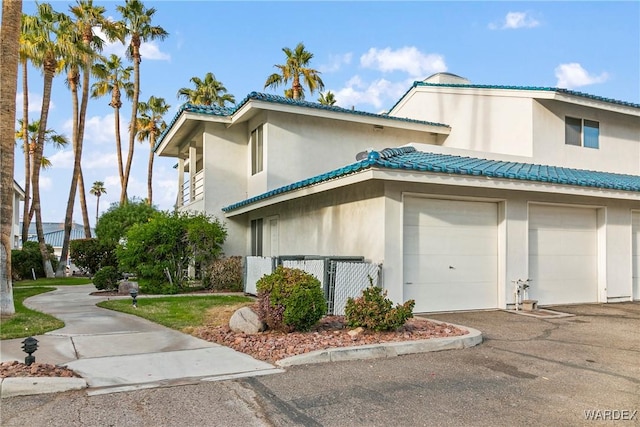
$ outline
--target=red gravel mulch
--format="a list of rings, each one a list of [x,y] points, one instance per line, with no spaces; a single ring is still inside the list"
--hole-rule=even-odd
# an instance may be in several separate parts
[[[281,359],[322,349],[416,340],[465,335],[469,332],[450,325],[432,322],[425,319],[412,318],[400,329],[390,332],[375,332],[365,330],[359,333],[348,334],[353,330],[345,326],[343,316],[327,316],[320,321],[318,325],[309,332],[296,332],[287,334],[273,331],[268,331],[251,335],[231,331],[228,326],[209,327],[205,326],[194,329],[191,334],[205,340],[227,346],[261,360],[272,363]]]
[[[34,362],[30,366],[18,361],[9,361],[0,363],[0,378],[15,377],[80,377],[75,372],[67,368],[44,363]]]

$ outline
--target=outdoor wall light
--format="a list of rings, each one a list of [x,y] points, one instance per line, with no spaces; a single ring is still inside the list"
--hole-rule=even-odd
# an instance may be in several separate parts
[[[137,308],[137,300],[138,290],[134,288],[133,287],[130,291],[130,294],[132,298],[132,304],[134,308]]]
[[[35,356],[31,355],[38,349],[38,340],[32,337],[28,337],[21,343],[23,344],[22,348],[24,352],[29,355],[25,358],[25,364],[29,366],[36,361]]]

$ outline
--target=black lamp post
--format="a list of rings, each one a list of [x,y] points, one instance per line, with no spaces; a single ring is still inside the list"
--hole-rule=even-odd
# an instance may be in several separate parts
[[[137,308],[137,300],[138,290],[134,288],[133,287],[130,291],[130,294],[132,298],[132,304],[134,308]]]
[[[21,343],[23,344],[22,348],[24,352],[29,355],[25,358],[25,364],[29,366],[36,361],[35,356],[31,355],[38,349],[38,340],[32,337],[28,337]]]

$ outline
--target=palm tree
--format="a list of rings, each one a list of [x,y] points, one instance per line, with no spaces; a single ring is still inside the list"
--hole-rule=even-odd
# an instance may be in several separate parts
[[[110,40],[114,40],[118,34],[118,26],[104,17],[106,9],[101,6],[93,6],[93,0],[76,0],[76,6],[69,7],[74,19],[69,36],[75,47],[64,60],[68,73],[67,81],[72,93],[73,117],[73,131],[74,165],[65,216],[64,236],[58,274],[62,277],[68,254],[76,191],[79,195],[85,234],[87,238],[91,238],[91,230],[88,215],[81,163],[85,122],[89,95],[89,86],[91,69],[102,48],[103,40],[94,34],[95,27],[101,27]],[[82,96],[80,105],[78,108],[78,86],[81,78]]]
[[[227,89],[221,82],[216,79],[214,74],[210,72],[207,72],[203,81],[197,77],[192,77],[190,80],[194,85],[196,89],[182,88],[177,93],[178,98],[185,98],[187,102],[200,105],[217,105],[221,107],[224,107],[227,101],[235,105],[235,99],[233,95],[227,93]]]
[[[0,88],[0,141],[0,159],[0,315],[15,315],[15,309],[12,290],[11,261],[11,238],[13,222],[13,196],[14,149],[13,128],[15,123],[17,82],[18,73],[19,47],[22,7],[22,0],[2,1],[2,24],[0,28]]]
[[[43,70],[43,95],[40,119],[40,125],[37,140],[36,150],[34,156],[34,164],[39,164],[43,153],[45,132],[47,125],[53,78],[60,70],[60,60],[68,55],[75,47],[65,35],[71,33],[70,21],[67,16],[53,10],[49,3],[37,4],[37,11],[34,20],[27,20],[23,22],[30,27],[26,31],[33,35],[33,43],[34,55],[32,62]],[[34,168],[34,173],[32,177],[32,205],[36,220],[36,229],[46,277],[53,277],[54,275],[44,237],[42,226],[39,181],[39,168]]]
[[[333,106],[337,101],[336,102],[335,95],[330,91],[329,91],[325,93],[320,93],[320,97],[318,98],[318,102],[323,105]]]
[[[324,84],[319,76],[320,72],[314,69],[308,67],[310,62],[313,57],[312,53],[306,51],[303,43],[299,43],[294,50],[286,47],[282,49],[286,56],[286,63],[273,65],[280,70],[280,74],[276,73],[269,76],[265,83],[264,88],[270,87],[275,88],[282,84],[286,85],[292,80],[292,85],[290,89],[285,89],[285,96],[294,99],[304,99],[304,88],[300,81],[302,76],[304,83],[312,95],[316,90],[320,91],[324,89]]]
[[[28,32],[28,28],[34,28],[34,25],[25,21],[36,19],[32,16],[22,14],[22,18],[20,36],[20,62],[22,70],[22,78],[23,104],[22,108],[23,142],[25,185],[24,183],[25,199],[23,206],[23,218],[29,218],[31,187],[31,151],[29,148],[29,132],[28,127],[29,123],[28,112],[29,108],[28,85],[28,63],[35,55],[33,40],[32,41],[33,34]],[[21,236],[23,242],[28,241],[28,231],[30,222],[24,220],[22,225]]]
[[[137,122],[138,106],[140,90],[140,65],[141,59],[140,50],[140,46],[143,41],[163,40],[168,34],[161,26],[153,26],[151,22],[156,10],[155,8],[146,8],[140,0],[125,0],[125,6],[117,6],[117,10],[122,16],[122,23],[126,35],[130,36],[131,40],[127,50],[127,56],[132,60],[134,69],[134,88],[131,121],[129,136],[129,148],[123,177],[124,185],[120,197],[120,205],[126,203],[127,199],[126,193],[132,163],[135,137],[137,133]]]
[[[164,98],[159,98],[151,96],[147,102],[140,102],[139,106],[138,129],[138,141],[141,142],[148,140],[150,145],[150,149],[148,163],[147,188],[148,192],[147,203],[152,206],[152,177],[154,154],[154,149],[157,137],[165,130],[167,126],[166,122],[161,118],[169,111],[170,105],[166,104]]]
[[[105,187],[104,186],[104,182],[100,181],[95,181],[93,184],[92,188],[90,190],[90,194],[94,195],[97,199],[96,206],[96,223],[97,225],[99,214],[99,200],[102,194],[106,194],[107,192]]]
[[[124,67],[121,58],[114,54],[93,66],[93,73],[98,79],[92,86],[91,96],[95,98],[111,94],[111,100],[109,104],[114,110],[115,124],[116,148],[119,175],[121,187],[121,192],[126,192],[124,180],[124,171],[121,145],[120,122],[120,109],[122,106],[121,96],[123,91],[127,99],[132,100],[133,96],[134,86],[130,79],[133,71],[133,66]]]

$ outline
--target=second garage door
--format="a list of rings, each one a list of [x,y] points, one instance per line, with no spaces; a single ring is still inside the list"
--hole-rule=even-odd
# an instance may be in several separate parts
[[[415,312],[443,311],[493,308],[497,308],[497,226],[498,208],[496,203],[445,200],[411,197],[405,199],[404,206],[403,244],[404,254],[404,300],[412,299],[416,301]]]
[[[538,304],[563,304],[597,302],[598,298],[597,273],[597,214],[595,209],[558,206],[531,205],[529,209],[529,273],[532,280],[529,295],[530,299],[538,300]]]
[[[632,293],[633,300],[640,300],[640,212],[633,212],[632,217]]]

